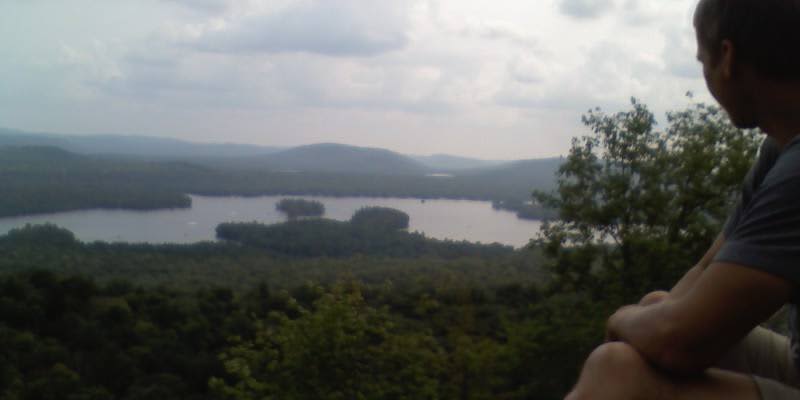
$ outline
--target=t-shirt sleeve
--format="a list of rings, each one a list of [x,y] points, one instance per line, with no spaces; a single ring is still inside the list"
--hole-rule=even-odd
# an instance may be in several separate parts
[[[775,163],[780,151],[778,146],[771,139],[767,138],[762,143],[758,152],[758,156],[745,177],[735,206],[732,210],[727,219],[723,228],[723,233],[726,238],[731,237],[734,229],[738,224],[742,216],[746,205],[749,205],[754,193],[769,171]]]
[[[776,181],[766,180],[753,194],[747,205],[738,205],[725,227],[725,242],[713,261],[733,263],[758,269],[778,276],[800,285],[800,176],[795,175]]]
[[[732,236],[736,227],[737,223],[741,217],[743,210],[743,204],[740,198],[735,205],[728,217],[723,227],[722,233],[726,239]]]

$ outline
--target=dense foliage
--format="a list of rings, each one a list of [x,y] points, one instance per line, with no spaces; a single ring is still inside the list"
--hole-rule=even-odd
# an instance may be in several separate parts
[[[232,398],[329,399],[343,398],[448,399],[557,399],[565,379],[562,354],[576,344],[554,333],[570,326],[551,322],[549,306],[538,304],[540,295],[534,286],[517,284],[489,290],[463,287],[446,282],[401,291],[386,285],[368,287],[351,283],[332,287],[300,286],[291,291],[271,291],[265,284],[239,294],[223,288],[186,291],[163,288],[144,289],[120,280],[102,286],[82,277],[59,277],[43,271],[0,277],[0,309],[4,315],[0,330],[4,345],[0,350],[0,397],[12,399],[223,399]]]
[[[216,355],[231,332],[249,329],[243,308],[232,305],[233,297],[231,290],[221,289],[183,293],[165,289],[144,291],[122,281],[100,287],[89,279],[78,277],[61,278],[49,272],[34,272],[0,278],[0,335],[3,345],[0,349],[0,399],[123,399],[209,398],[207,384],[209,376],[225,374]]]
[[[405,257],[392,257],[376,254],[356,254],[350,257],[322,257],[300,254],[293,256],[282,255],[253,246],[243,246],[237,243],[209,242],[188,245],[170,244],[159,245],[93,242],[82,243],[75,240],[71,232],[52,225],[37,225],[13,230],[0,238],[0,273],[29,271],[35,269],[91,276],[103,283],[119,279],[130,280],[147,287],[168,286],[191,289],[223,286],[238,290],[252,289],[260,281],[267,281],[271,289],[289,289],[310,281],[330,285],[342,279],[355,279],[363,283],[378,284],[389,281],[398,288],[405,288],[420,283],[427,285],[439,280],[463,282],[484,287],[499,286],[517,282],[536,281],[543,277],[538,267],[542,260],[538,251],[519,251],[511,252],[509,248],[463,243],[465,251],[460,258],[451,252],[445,254],[452,256],[447,258],[434,255],[410,254]],[[472,257],[483,252],[485,257]],[[442,245],[448,242],[432,241]]]
[[[285,199],[281,199],[276,205],[277,210],[286,214],[289,220],[294,220],[300,217],[320,217],[324,215],[325,211],[324,203],[314,200],[310,200],[295,198],[287,198]]]
[[[371,258],[278,258],[257,249],[213,243],[177,246],[132,245],[76,242],[69,232],[53,226],[30,226],[0,237],[0,272],[0,332],[9,344],[0,350],[0,398],[37,399],[101,399],[226,398],[243,386],[239,381],[249,375],[280,398],[319,398],[318,393],[385,393],[388,398],[526,398],[551,389],[552,373],[531,376],[530,357],[544,357],[545,348],[526,339],[548,342],[528,333],[540,318],[551,318],[534,284],[539,278],[536,255],[528,251],[490,258]],[[277,352],[285,355],[270,370],[240,367]],[[28,272],[42,267],[59,272]],[[98,281],[74,276],[98,275]],[[212,393],[206,384],[214,377]]]

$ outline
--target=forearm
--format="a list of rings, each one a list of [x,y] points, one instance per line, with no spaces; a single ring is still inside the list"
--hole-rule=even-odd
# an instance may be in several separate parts
[[[702,264],[697,264],[686,272],[683,276],[673,287],[669,292],[669,296],[675,298],[681,297],[690,291],[694,285],[701,275],[705,268]]]
[[[697,264],[687,271],[684,275],[673,287],[669,293],[672,298],[682,297],[691,290],[703,272],[712,262],[714,258],[724,243],[724,235],[720,233],[707,251]]]

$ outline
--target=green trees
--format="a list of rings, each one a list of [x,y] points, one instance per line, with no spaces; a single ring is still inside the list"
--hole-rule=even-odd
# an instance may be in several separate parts
[[[161,288],[148,290],[117,285],[98,286],[90,279],[76,276],[66,277],[43,271],[0,276],[0,372],[0,399],[36,400],[41,399],[152,399],[177,398],[212,399],[207,384],[210,377],[225,375],[222,364],[217,357],[228,337],[234,334],[245,335],[255,328],[232,297],[232,291],[221,289],[184,292]]]
[[[428,238],[416,232],[411,233],[400,229],[407,225],[408,215],[390,208],[364,211],[349,222],[326,219],[303,220],[267,225],[256,223],[225,223],[217,225],[216,232],[218,238],[275,253],[295,257],[351,257],[355,255],[380,256],[411,258],[426,256],[435,256],[445,258],[474,257],[491,258],[511,254],[514,248],[496,243],[486,244]]]
[[[373,308],[366,303],[358,289],[340,287],[331,293],[324,294],[310,310],[300,309],[300,318],[290,319],[281,314],[273,313],[271,320],[262,324],[253,341],[241,341],[222,355],[227,372],[236,378],[230,385],[221,379],[212,379],[211,387],[228,398],[239,399],[282,399],[289,400],[314,399],[326,400],[353,399],[438,399],[438,375],[441,371],[441,350],[435,339],[428,334],[400,330],[386,310]]]
[[[667,288],[701,256],[719,230],[734,196],[756,153],[759,141],[758,132],[737,130],[718,108],[697,103],[681,111],[668,113],[666,130],[657,130],[653,114],[645,106],[634,99],[630,110],[608,116],[596,108],[584,116],[583,121],[592,131],[591,135],[574,139],[568,158],[558,173],[558,188],[554,194],[534,193],[541,203],[559,210],[560,220],[545,225],[539,240],[552,260],[551,267],[559,291],[586,291],[596,298],[612,298],[616,302],[633,302],[643,292],[656,288]]]
[[[320,217],[324,215],[325,211],[325,207],[321,202],[314,200],[307,200],[298,198],[296,199],[281,199],[276,205],[276,209],[286,214],[289,220],[294,220],[300,217]]]

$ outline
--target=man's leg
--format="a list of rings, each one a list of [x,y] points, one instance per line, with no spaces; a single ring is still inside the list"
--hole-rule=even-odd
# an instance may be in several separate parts
[[[781,382],[794,387],[800,387],[800,373],[797,369],[792,358],[789,338],[761,327],[757,327],[738,344],[717,364],[717,368],[759,376]]]
[[[747,375],[714,369],[697,378],[687,379],[671,377],[653,368],[633,347],[621,342],[606,343],[597,348],[589,357],[584,365],[579,381],[566,400],[602,400],[606,399],[621,400],[632,400],[636,399],[649,400],[691,400],[695,399],[712,400],[760,400],[760,395],[753,378]]]
[[[790,342],[788,338],[761,327],[756,327],[749,335],[738,344],[717,364],[718,368],[742,373],[753,376],[764,400],[800,399],[800,375],[792,357]]]

